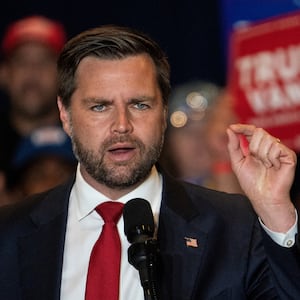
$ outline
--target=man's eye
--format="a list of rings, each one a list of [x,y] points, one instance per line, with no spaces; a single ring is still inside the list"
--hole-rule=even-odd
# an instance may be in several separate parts
[[[150,107],[146,104],[144,103],[137,103],[133,105],[135,106],[135,107],[140,110],[144,110]]]
[[[106,106],[103,104],[97,104],[99,105],[94,105],[92,108],[93,111],[99,111],[97,112],[101,111],[100,112],[105,110]]]

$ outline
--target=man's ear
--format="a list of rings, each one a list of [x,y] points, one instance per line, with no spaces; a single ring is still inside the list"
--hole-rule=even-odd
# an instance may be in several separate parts
[[[65,132],[70,136],[70,116],[68,111],[64,105],[63,104],[60,96],[58,96],[57,99],[57,104],[58,106],[60,119],[61,121]]]

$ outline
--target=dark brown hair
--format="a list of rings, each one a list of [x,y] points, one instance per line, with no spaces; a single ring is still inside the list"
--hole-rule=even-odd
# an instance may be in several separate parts
[[[75,90],[76,86],[75,74],[79,64],[83,58],[90,56],[94,56],[100,59],[111,59],[113,60],[141,54],[148,54],[152,59],[156,68],[157,77],[157,81],[160,88],[164,103],[166,106],[170,92],[170,67],[166,55],[156,42],[146,35],[133,29],[117,26],[107,25],[85,31],[79,34],[67,42],[60,55],[58,62],[58,72],[59,80],[58,95],[60,96],[64,106],[69,107],[71,97]]]

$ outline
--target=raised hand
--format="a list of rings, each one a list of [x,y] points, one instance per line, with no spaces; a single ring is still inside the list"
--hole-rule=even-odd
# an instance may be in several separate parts
[[[267,133],[266,131],[253,125],[237,124],[232,124],[227,130],[229,140],[228,147],[231,160],[232,168],[238,179],[241,187],[251,202],[255,211],[269,229],[279,232],[286,232],[294,224],[296,219],[295,210],[290,198],[290,189],[293,181],[296,163],[296,154],[290,149],[284,145],[276,138]]]

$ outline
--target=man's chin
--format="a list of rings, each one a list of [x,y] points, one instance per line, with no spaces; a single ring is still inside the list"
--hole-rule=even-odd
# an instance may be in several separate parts
[[[103,182],[107,187],[112,188],[118,190],[122,190],[127,189],[139,183],[139,181],[132,180],[132,178],[127,179],[125,178],[114,178],[110,177],[112,178],[106,178]]]
[[[116,167],[112,170],[106,172],[106,175],[104,179],[103,177],[103,183],[108,186],[119,190],[126,189],[126,188],[134,186],[141,182],[146,178],[149,173],[150,172],[141,172],[141,169],[135,169],[137,168],[132,169],[127,165],[123,165],[125,166],[120,166]]]

